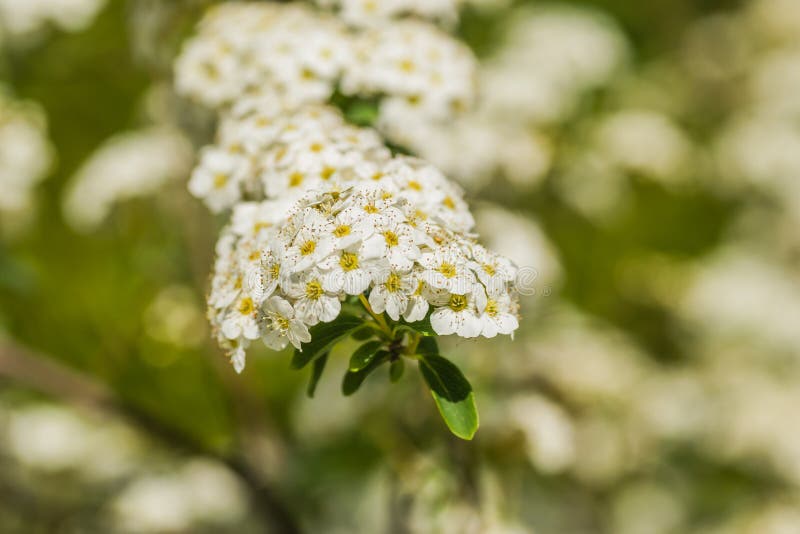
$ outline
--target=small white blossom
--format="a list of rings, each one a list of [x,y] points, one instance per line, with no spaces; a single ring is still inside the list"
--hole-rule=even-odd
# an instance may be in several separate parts
[[[478,315],[478,310],[486,307],[485,293],[482,288],[473,286],[472,290],[464,294],[452,293],[441,298],[435,303],[439,305],[430,316],[431,325],[436,333],[442,335],[456,334],[462,337],[468,338],[477,337],[482,333],[484,326]]]
[[[331,322],[337,317],[341,309],[341,304],[337,292],[325,290],[324,276],[318,269],[313,269],[299,276],[297,280],[292,283],[287,292],[289,296],[293,299],[296,312],[306,324],[313,326],[320,322]]]
[[[294,308],[286,300],[274,295],[266,301],[263,308],[264,312],[265,328],[262,338],[266,346],[275,350],[282,350],[290,342],[296,349],[301,349],[301,344],[311,342],[311,337],[307,327],[296,315]]]
[[[195,169],[189,182],[189,191],[195,196],[204,200],[212,211],[217,212],[230,207],[241,199],[242,193],[241,189],[248,172],[246,161],[240,157],[220,149],[209,147],[203,151],[199,165]]]

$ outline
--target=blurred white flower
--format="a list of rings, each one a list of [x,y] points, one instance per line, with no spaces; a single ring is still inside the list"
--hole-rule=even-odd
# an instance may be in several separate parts
[[[111,503],[112,512],[123,531],[135,533],[174,531],[184,531],[196,523],[225,524],[241,518],[246,511],[246,497],[241,483],[229,470],[214,462],[198,459],[186,463],[177,472],[158,475],[145,475],[131,482]]]
[[[370,26],[398,16],[410,15],[452,23],[458,20],[458,9],[464,0],[315,0],[318,5],[329,8],[336,8],[339,16],[347,22],[355,26]]]
[[[667,116],[647,110],[624,110],[611,115],[602,120],[595,134],[598,148],[614,164],[629,172],[638,173],[667,185],[673,185],[685,178],[685,168],[691,149],[690,141],[679,127]]]
[[[767,115],[779,120],[800,120],[800,100],[797,96],[800,92],[800,37],[795,47],[780,48],[765,55],[757,65],[750,82],[750,89],[753,105],[759,113]]]
[[[64,31],[75,32],[80,31],[88,27],[105,4],[106,0],[0,0],[0,26],[13,38],[25,37],[42,30],[49,24],[54,24]]]
[[[487,59],[483,81],[487,107],[503,116],[514,118],[525,117],[535,121],[548,123],[562,120],[575,111],[581,97],[591,90],[606,85],[627,60],[629,44],[615,23],[600,13],[586,9],[560,6],[518,12],[506,37],[506,43],[497,54]]]
[[[533,219],[490,204],[485,204],[475,210],[476,228],[488,248],[508,258],[516,264],[519,269],[517,284],[522,296],[547,294],[553,287],[558,285],[562,274],[562,269],[554,248],[539,225]]]
[[[191,146],[186,138],[174,130],[162,127],[153,127],[142,130],[118,134],[104,142],[88,159],[71,178],[68,190],[63,200],[64,217],[76,231],[89,232],[100,226],[116,203],[130,199],[155,193],[167,182],[187,175],[193,159]]]
[[[613,533],[618,534],[670,534],[683,531],[681,527],[686,511],[683,504],[675,493],[669,489],[653,483],[641,482],[625,486],[622,491],[617,494],[612,505],[612,512]]]
[[[732,249],[722,251],[708,261],[698,267],[695,277],[678,304],[678,310],[682,317],[694,325],[703,328],[706,333],[731,338],[744,337],[759,341],[769,347],[789,350],[800,358],[800,331],[797,327],[800,322],[800,280],[790,271],[757,255],[742,250]]]
[[[570,467],[575,457],[575,440],[573,424],[568,414],[558,405],[541,396],[533,394],[518,397],[507,400],[508,420],[512,426],[522,431],[526,440],[528,460],[542,473],[559,473]]]
[[[13,232],[22,230],[31,217],[35,209],[34,200],[34,188],[47,175],[54,158],[54,151],[46,136],[46,120],[41,110],[32,103],[15,101],[5,95],[0,87],[0,220],[5,227],[2,232]]]
[[[139,446],[136,436],[125,427],[95,416],[85,416],[67,408],[54,405],[34,405],[10,411],[5,439],[11,455],[22,464],[35,469],[46,471],[75,470],[85,477],[102,479],[118,477],[132,470],[138,460]]]
[[[146,332],[154,339],[180,347],[196,347],[203,343],[207,334],[206,321],[202,308],[196,299],[197,295],[194,290],[186,286],[174,285],[162,289],[144,312],[144,323]]]
[[[745,12],[756,32],[769,40],[796,42],[800,41],[800,6],[796,0],[752,0],[747,6]]]

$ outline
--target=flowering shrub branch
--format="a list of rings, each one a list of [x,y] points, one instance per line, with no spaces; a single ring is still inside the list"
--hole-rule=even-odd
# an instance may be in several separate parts
[[[313,367],[308,392],[312,396],[333,347],[350,336],[363,343],[353,354],[341,387],[345,396],[356,392],[369,374],[388,363],[392,382],[401,379],[407,359],[415,360],[446,423],[457,436],[470,440],[479,425],[471,386],[455,365],[440,356],[434,336],[455,334],[465,338],[511,334],[518,327],[514,264],[477,243],[473,219],[460,188],[430,164],[410,156],[393,155],[377,131],[349,124],[338,110],[325,104],[340,88],[346,93],[380,98],[379,106],[405,104],[436,121],[458,112],[471,98],[472,58],[458,42],[422,22],[397,21],[353,33],[334,17],[292,6],[233,3],[213,10],[177,62],[177,87],[187,95],[219,109],[221,117],[216,143],[203,149],[188,186],[215,213],[232,209],[231,220],[219,239],[207,310],[217,341],[227,351],[237,372],[244,370],[246,350],[257,338],[274,351],[294,346],[293,368]]]

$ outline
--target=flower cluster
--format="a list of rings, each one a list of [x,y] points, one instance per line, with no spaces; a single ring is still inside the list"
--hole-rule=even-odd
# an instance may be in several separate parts
[[[212,211],[220,211],[231,207],[242,199],[280,198],[297,199],[307,190],[323,184],[343,184],[359,177],[374,176],[380,165],[389,159],[390,154],[375,131],[357,128],[346,123],[340,113],[329,107],[317,105],[294,109],[267,98],[246,98],[239,102],[221,121],[217,143],[204,149],[189,184],[189,189],[194,195],[203,199]]]
[[[347,93],[386,95],[381,104],[381,115],[390,117],[406,114],[411,114],[431,120],[440,120],[458,114],[470,106],[474,97],[476,64],[473,57],[467,48],[447,35],[422,22],[409,20],[393,23],[364,32],[355,41],[354,63],[342,79],[342,89]]]
[[[297,102],[325,101],[330,97],[337,79],[345,66],[350,63],[350,41],[342,23],[332,16],[327,16],[300,5],[289,6],[265,3],[234,3],[217,6],[209,11],[200,24],[198,34],[187,43],[175,66],[177,90],[210,107],[224,106],[249,93],[278,94],[293,98]]]
[[[468,48],[434,26],[421,21],[388,21],[361,31],[349,30],[343,21],[333,15],[302,6],[235,2],[214,7],[204,18],[197,34],[186,45],[176,64],[176,87],[179,92],[213,108],[226,108],[247,95],[260,95],[281,100],[292,105],[327,102],[337,88],[347,95],[386,97],[385,105],[436,119],[449,117],[468,105],[473,99],[475,61]],[[409,2],[398,2],[399,11],[409,11],[403,5]]]
[[[336,88],[346,95],[382,96],[382,108],[403,109],[429,120],[443,120],[471,102],[474,60],[465,47],[421,21],[395,21],[359,31],[348,30],[340,20],[302,7],[231,3],[213,9],[178,61],[176,81],[179,90],[221,110],[216,143],[203,149],[188,188],[214,212],[232,209],[231,222],[218,240],[208,313],[217,340],[228,350],[236,371],[243,370],[247,346],[257,338],[276,351],[291,345],[301,352],[312,339],[314,325],[336,321],[344,307],[354,306],[374,319],[360,319],[380,328],[384,341],[396,351],[405,338],[391,327],[399,322],[467,338],[513,333],[517,328],[516,269],[510,260],[489,251],[475,241],[474,220],[459,188],[433,166],[413,157],[393,155],[375,130],[350,125],[339,111],[324,104]],[[414,351],[420,335],[417,330],[405,349]],[[472,427],[456,435],[471,436],[477,424]]]
[[[0,218],[7,219],[6,224],[20,222],[24,215],[32,209],[34,188],[45,177],[53,158],[53,151],[46,136],[46,118],[39,108],[32,104],[13,100],[0,91]]]
[[[299,349],[311,339],[308,327],[335,320],[346,298],[368,296],[369,309],[378,314],[386,313],[392,321],[418,322],[429,316],[432,329],[440,335],[456,334],[465,338],[512,333],[517,327],[516,300],[512,291],[516,269],[510,261],[487,250],[459,228],[471,226],[471,217],[453,185],[429,166],[411,158],[396,158],[383,167],[380,178],[357,181],[342,190],[334,186],[309,191],[298,200],[279,199],[241,203],[234,210],[232,222],[217,244],[218,255],[209,302],[209,315],[220,342],[231,350],[236,370],[243,369],[245,349],[251,340],[261,338],[268,347],[279,350],[290,343]]]
[[[444,22],[451,23],[457,20],[459,7],[464,0],[316,0],[317,4],[324,7],[337,9],[340,17],[353,26],[371,26],[402,15],[413,15],[422,18],[440,20]]]

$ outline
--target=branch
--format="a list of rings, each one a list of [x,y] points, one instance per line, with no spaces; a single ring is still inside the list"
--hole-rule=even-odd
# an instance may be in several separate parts
[[[106,386],[86,375],[57,362],[52,359],[9,342],[0,342],[0,378],[4,378],[74,405],[115,415],[127,421],[164,445],[212,458],[223,463],[240,476],[248,488],[255,509],[272,531],[283,534],[300,534],[301,530],[290,510],[281,502],[272,488],[254,468],[242,456],[226,456],[201,443],[188,434],[177,429],[150,413],[121,399]]]

